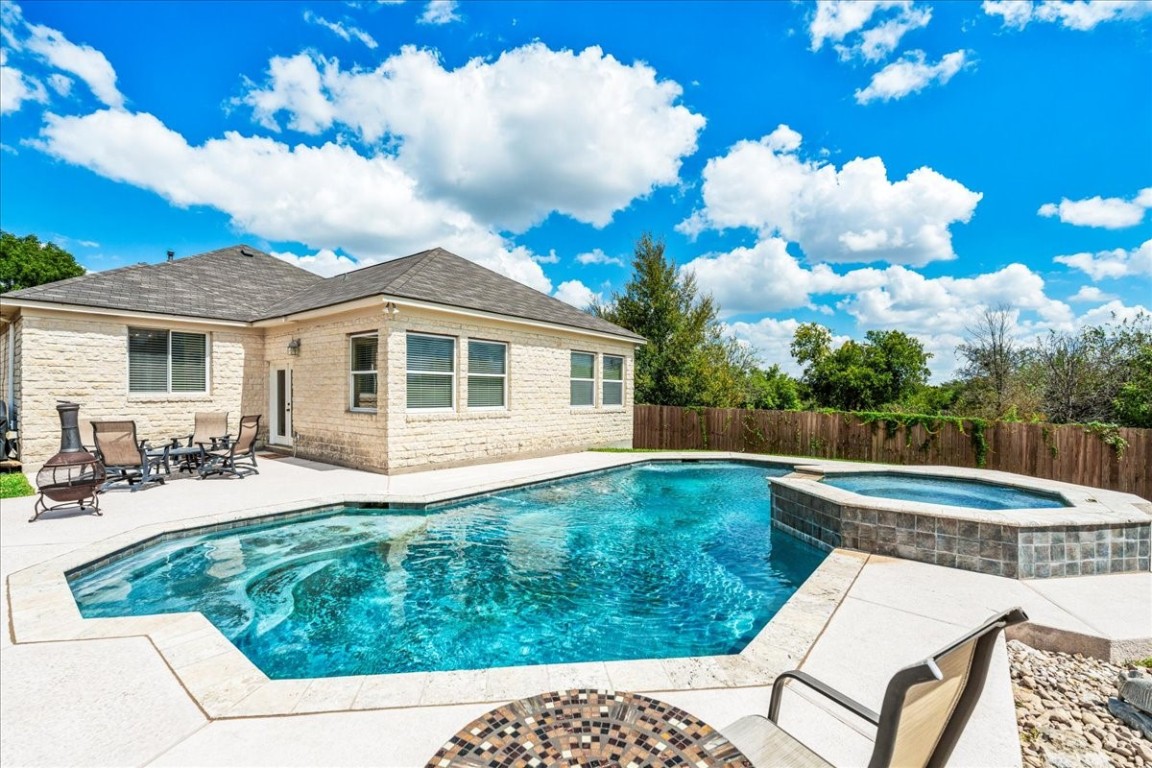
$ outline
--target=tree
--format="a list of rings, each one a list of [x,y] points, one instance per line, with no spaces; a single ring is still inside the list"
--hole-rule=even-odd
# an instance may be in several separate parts
[[[1144,390],[1142,385],[1144,360],[1152,343],[1152,318],[1142,313],[1133,319],[1083,328],[1077,333],[1050,333],[1038,342],[1032,352],[1034,362],[1041,374],[1042,408],[1053,423],[1116,422],[1121,420],[1120,415],[1140,417],[1139,397]],[[1130,396],[1138,399],[1129,402]],[[1123,406],[1117,409],[1118,400]]]
[[[1152,344],[1147,343],[1142,345],[1132,362],[1131,376],[1121,387],[1113,403],[1116,423],[1132,427],[1152,428]]]
[[[71,254],[51,242],[41,242],[35,234],[19,237],[0,230],[0,293],[23,289],[85,274],[84,268],[79,265]]]
[[[831,331],[815,323],[807,323],[797,327],[791,347],[793,357],[804,366],[803,381],[809,398],[816,406],[850,410],[867,410],[898,403],[912,395],[925,384],[930,373],[926,363],[931,355],[925,352],[921,343],[901,331],[868,331],[864,343],[848,340],[833,351]]]
[[[966,341],[957,347],[957,354],[965,362],[960,372],[966,383],[964,397],[967,410],[972,413],[997,418],[1002,416],[1019,404],[1014,396],[1019,392],[1021,367],[1024,361],[1024,354],[1013,339],[1014,313],[1007,305],[1002,304],[992,308],[985,308],[974,324],[966,328]]]
[[[594,314],[643,336],[648,342],[635,353],[635,396],[638,403],[686,406],[693,405],[724,407],[742,405],[745,396],[746,380],[754,359],[748,350],[733,339],[725,337],[718,319],[718,309],[710,296],[701,296],[692,273],[678,274],[675,265],[665,254],[665,243],[645,233],[635,245],[633,263],[633,274],[622,293],[615,293],[608,305],[592,305]]]
[[[799,383],[791,376],[783,372],[778,365],[774,364],[769,369],[753,368],[748,376],[746,407],[769,410],[799,410],[802,404],[799,389]]]

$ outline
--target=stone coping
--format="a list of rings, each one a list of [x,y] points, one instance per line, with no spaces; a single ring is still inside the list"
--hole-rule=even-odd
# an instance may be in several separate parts
[[[1090,526],[1152,523],[1152,502],[1132,494],[991,470],[938,466],[884,465],[834,462],[816,463],[806,460],[794,462],[794,472],[788,476],[772,479],[773,483],[800,490],[833,502],[858,508],[948,517],[960,520],[1024,527],[1039,526]],[[1069,506],[1053,508],[990,510],[877,497],[859,494],[820,482],[826,476],[872,474],[927,476],[1007,486],[1058,497]]]
[[[81,616],[66,577],[96,562],[134,550],[152,540],[192,530],[258,524],[261,518],[316,514],[321,510],[356,504],[385,504],[393,508],[432,506],[520,486],[587,473],[575,470],[416,496],[338,494],[139,527],[9,575],[10,627],[15,644],[146,636],[207,718],[217,719],[480,703],[499,703],[549,690],[583,687],[655,692],[769,685],[781,671],[799,667],[867,560],[867,554],[834,550],[739,655],[580,663],[289,680],[270,680],[199,612],[142,616],[86,619]],[[792,462],[771,457],[724,453],[692,454],[623,454],[611,469],[655,460],[690,461],[732,460],[761,465],[786,466]]]

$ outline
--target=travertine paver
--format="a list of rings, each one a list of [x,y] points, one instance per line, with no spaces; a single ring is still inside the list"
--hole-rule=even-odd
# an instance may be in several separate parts
[[[209,722],[168,670],[147,639],[138,637],[109,640],[18,645],[0,650],[0,679],[4,683],[0,702],[0,764],[7,766],[83,766],[142,765],[194,733]]]

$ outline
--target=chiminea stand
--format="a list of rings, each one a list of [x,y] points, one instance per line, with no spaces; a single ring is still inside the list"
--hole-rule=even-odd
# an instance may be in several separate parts
[[[101,515],[97,493],[106,476],[105,467],[98,457],[85,449],[80,438],[78,419],[79,404],[60,401],[57,407],[62,427],[60,451],[46,462],[37,474],[36,480],[40,495],[35,504],[34,514],[28,521],[34,523],[43,512],[69,507],[78,506],[81,511],[88,507],[97,515]],[[61,503],[50,505],[46,502],[46,498]]]

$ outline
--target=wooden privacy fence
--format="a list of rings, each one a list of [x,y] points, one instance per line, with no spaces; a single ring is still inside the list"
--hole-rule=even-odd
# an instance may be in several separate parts
[[[952,421],[942,421],[929,427],[918,422],[905,426],[881,419],[869,422],[851,414],[637,405],[634,409],[633,447],[647,449],[698,449],[773,454],[902,464],[941,465],[984,468],[1127,492],[1152,500],[1152,429],[1118,428],[1112,433],[1128,443],[1121,452],[1084,426],[989,422],[983,430],[967,421],[962,428]]]

